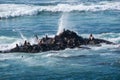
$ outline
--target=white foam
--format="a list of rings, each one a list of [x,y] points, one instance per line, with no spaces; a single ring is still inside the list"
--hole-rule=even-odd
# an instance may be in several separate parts
[[[103,35],[102,33],[100,37],[102,37],[107,40],[118,43],[120,42],[120,33],[103,33]]]
[[[120,33],[104,33],[100,34],[94,34],[92,35],[96,38],[107,40],[110,41],[114,43],[116,43],[116,45],[102,44],[100,45],[103,45],[98,47],[96,46],[87,46],[89,47],[93,50],[102,50],[113,49],[117,49],[120,45]],[[83,37],[88,38],[90,34],[81,34],[81,36],[85,36]]]
[[[110,44],[112,45],[108,44],[100,44],[102,45],[98,47],[96,46],[91,46],[91,49],[96,50],[108,50],[116,48],[118,48],[118,45],[114,45]]]
[[[17,43],[19,45],[23,44],[24,40],[20,38],[13,37],[1,36],[0,39],[0,50],[10,50],[10,49],[15,47]]]
[[[15,44],[21,45],[21,41],[22,42],[24,41],[20,39],[18,40],[17,40],[11,43],[8,43],[0,44],[0,50],[4,51],[5,50],[9,50],[15,47],[17,45]]]
[[[120,33],[103,33],[101,34],[94,34],[92,35],[96,38],[104,39],[112,42],[119,43],[120,41]],[[88,38],[90,34],[79,34],[85,38]]]
[[[101,3],[97,3],[85,4],[83,3],[74,5],[72,4],[60,4],[56,5],[40,6],[31,5],[19,4],[0,4],[0,18],[6,18],[20,16],[29,15],[33,15],[38,13],[42,11],[46,11],[57,12],[64,12],[79,11],[97,11],[112,10],[120,10],[120,2],[99,2]]]
[[[20,45],[23,45],[25,40],[29,41],[32,45],[35,44],[39,43],[34,39],[36,38],[31,37],[29,38],[25,37],[21,32],[20,35],[22,37],[18,38],[14,37],[0,36],[0,50],[4,51],[5,50],[9,50],[15,47],[17,43],[20,47]]]

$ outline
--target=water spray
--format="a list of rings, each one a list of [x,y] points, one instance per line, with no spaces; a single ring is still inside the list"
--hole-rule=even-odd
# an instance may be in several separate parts
[[[68,14],[66,13],[62,13],[62,14],[59,20],[58,24],[58,28],[57,35],[58,35],[63,32],[63,30],[67,28],[68,24],[67,26],[68,22]]]

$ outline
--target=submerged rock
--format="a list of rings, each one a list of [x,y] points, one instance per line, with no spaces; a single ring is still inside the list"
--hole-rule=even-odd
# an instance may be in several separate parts
[[[54,36],[56,37],[51,38],[47,36],[42,38],[42,39],[39,40],[38,44],[31,45],[29,42],[25,41],[25,42],[22,46],[18,46],[18,44],[16,44],[16,47],[10,50],[2,51],[0,51],[0,53],[4,53],[15,52],[19,52],[34,53],[47,51],[54,50],[63,50],[67,48],[74,48],[78,47],[79,48],[89,49],[91,48],[81,47],[81,45],[99,45],[101,43],[112,44],[114,43],[106,40],[93,38],[92,34],[90,38],[84,38],[78,35],[76,35],[78,34],[74,32],[69,30],[64,30],[63,32],[58,35]]]

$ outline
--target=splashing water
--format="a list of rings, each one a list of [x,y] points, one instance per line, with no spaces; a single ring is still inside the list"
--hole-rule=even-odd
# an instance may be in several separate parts
[[[21,37],[24,41],[28,39],[21,33],[21,32],[20,30],[19,33]]]
[[[63,13],[60,19],[59,18],[58,26],[58,30],[57,35],[59,35],[62,31],[63,33],[63,30],[67,28],[68,20],[68,14],[67,13]]]
[[[23,35],[21,31],[17,29],[13,29],[13,31],[18,33],[22,39],[24,41],[28,39]]]

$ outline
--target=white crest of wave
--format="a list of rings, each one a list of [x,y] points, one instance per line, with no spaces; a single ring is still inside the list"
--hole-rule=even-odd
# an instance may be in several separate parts
[[[0,18],[6,18],[19,16],[28,15],[33,15],[38,13],[42,11],[46,11],[57,12],[64,12],[79,11],[99,11],[103,10],[101,11],[108,10],[120,10],[120,2],[99,2],[101,3],[97,3],[85,4],[83,3],[74,5],[70,4],[60,4],[56,5],[40,6],[31,5],[19,4],[0,4]]]
[[[21,4],[0,4],[0,15],[1,19],[3,16],[5,18],[19,16],[27,15],[31,15],[35,14],[37,8],[34,6],[25,5]]]
[[[23,32],[18,31],[20,35],[20,38],[13,37],[1,36],[0,37],[0,50],[4,51],[5,50],[9,50],[17,46],[15,45],[18,44],[19,46],[23,45],[25,40],[26,40],[32,44],[30,45],[37,44],[38,43],[35,38],[32,37],[28,38],[21,33]]]
[[[94,34],[92,35],[96,38],[104,39],[112,42],[119,43],[120,43],[120,33],[103,33],[101,34]],[[82,34],[80,35],[85,37],[83,38],[88,38],[90,34]]]
[[[104,33],[96,35],[97,37],[103,39],[116,43],[120,43],[120,33]]]

